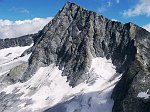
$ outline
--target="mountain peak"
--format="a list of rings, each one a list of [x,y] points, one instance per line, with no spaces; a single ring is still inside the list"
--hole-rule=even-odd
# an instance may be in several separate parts
[[[73,2],[68,1],[64,4],[67,5],[67,4],[70,5],[75,5],[79,6],[77,4]]]
[[[80,6],[75,3],[67,1],[63,7],[62,10],[65,9],[72,9],[74,7],[82,7]]]
[[[67,1],[64,6],[64,7],[67,6],[75,6],[82,7],[77,4],[73,2]]]
[[[90,11],[77,4],[76,3],[67,1],[63,7],[60,12],[66,12],[67,10],[70,11],[68,10],[75,11],[76,9],[80,9],[84,11]]]

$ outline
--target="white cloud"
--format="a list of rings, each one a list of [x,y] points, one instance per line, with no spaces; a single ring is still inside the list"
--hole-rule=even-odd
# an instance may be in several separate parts
[[[110,19],[113,21],[119,21],[116,19]]]
[[[0,27],[1,27],[13,24],[13,22],[8,20],[0,20]]]
[[[150,32],[150,23],[144,26],[142,27],[145,29]]]
[[[120,2],[120,0],[116,0],[116,3],[119,4]]]
[[[124,9],[123,16],[132,17],[140,15],[143,15],[150,16],[150,0],[139,0],[135,6],[134,7],[127,10],[125,10]]]
[[[35,18],[31,20],[25,20],[21,21],[21,20],[16,21],[4,20],[0,20],[0,38],[13,38],[29,34],[36,33],[44,27],[52,18],[53,17],[50,17],[46,18]]]
[[[104,5],[103,3],[99,9],[98,7],[98,13],[102,13],[106,11],[107,9],[113,5],[114,4],[110,1],[105,2]]]
[[[24,8],[12,7],[10,10],[10,11],[22,13],[29,14],[30,12],[28,9]]]
[[[112,5],[113,4],[109,1],[108,0],[106,7],[111,7]]]
[[[25,9],[20,10],[21,13],[25,13],[29,14],[30,13],[29,10]]]
[[[98,9],[98,13],[102,13],[106,11],[106,8],[105,7],[101,7],[99,8]]]

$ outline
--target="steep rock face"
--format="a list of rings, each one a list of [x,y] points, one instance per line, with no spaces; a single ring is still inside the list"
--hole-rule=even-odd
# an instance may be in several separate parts
[[[145,98],[147,94],[148,96],[149,94],[149,90],[150,84],[149,79],[150,81],[150,72],[149,68],[150,62],[149,64],[150,55],[149,51],[150,45],[150,33],[143,29],[137,26],[133,25],[130,29],[130,32],[131,38],[134,38],[135,44],[137,50],[137,54],[135,55],[135,59],[125,72],[123,74],[122,78],[119,82],[114,89],[112,96],[115,101],[114,105],[113,112],[150,112],[150,100],[149,98]],[[145,95],[143,96],[139,97],[139,94],[145,92]]]
[[[16,38],[4,39],[0,39],[0,49],[12,47],[21,46],[28,46],[32,44],[33,42],[33,37],[32,39],[33,35],[34,34],[29,34],[31,35],[27,35]]]
[[[46,66],[52,63],[56,63],[60,69],[63,69],[63,75],[67,76],[70,83],[70,85],[74,86],[82,82],[88,78],[87,73],[89,66],[90,68],[91,57],[104,57],[111,58],[113,62],[117,67],[118,72],[122,72],[134,59],[134,56],[136,52],[136,49],[134,45],[134,41],[129,35],[131,24],[129,23],[124,25],[119,22],[110,21],[106,18],[95,13],[96,12],[89,11],[75,4],[71,3],[67,3],[62,10],[60,10],[54,19],[41,31],[39,33],[36,40],[32,54],[29,61],[29,66],[27,70],[21,80],[26,81],[38,68],[42,66]],[[132,50],[132,52],[129,51]]]

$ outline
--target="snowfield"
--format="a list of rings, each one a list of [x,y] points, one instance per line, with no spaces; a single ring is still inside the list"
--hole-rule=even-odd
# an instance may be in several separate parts
[[[20,96],[18,101],[17,109],[18,107],[18,112],[40,112],[45,110],[48,112],[103,112],[111,112],[113,104],[113,100],[110,98],[111,96],[112,91],[117,81],[120,79],[121,75],[117,77],[114,77],[116,74],[115,66],[113,66],[111,60],[108,60],[104,58],[98,57],[97,58],[93,58],[92,61],[91,67],[88,72],[89,76],[93,76],[89,80],[82,83],[73,88],[69,86],[69,82],[67,82],[67,77],[65,76],[61,76],[62,73],[55,64],[52,64],[47,67],[42,67],[33,75],[31,79],[24,83],[18,83],[11,85],[7,86],[7,87],[0,91],[5,93],[6,95],[9,94],[14,94]],[[5,74],[3,73],[9,72],[10,69],[14,67],[19,63],[23,61],[27,61],[30,55],[28,55],[24,57],[13,60],[14,58],[20,56],[23,51],[32,46],[27,46],[29,47],[19,47],[11,48],[0,50],[0,75]],[[112,80],[110,79],[115,78]]]
[[[29,57],[30,57],[30,54],[23,57],[19,57],[24,51],[32,46],[32,45],[30,46],[21,47],[17,46],[19,47],[14,47],[2,49],[0,51],[0,75],[2,75],[13,68],[23,63],[23,62],[27,62]]]
[[[13,59],[19,57],[24,51],[32,46],[31,44],[31,46],[19,47],[20,46],[16,47],[12,47],[3,49],[0,50],[0,65],[2,65],[11,61],[13,61]]]

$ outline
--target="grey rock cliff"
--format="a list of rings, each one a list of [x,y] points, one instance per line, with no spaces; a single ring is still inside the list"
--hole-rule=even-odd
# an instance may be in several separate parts
[[[120,80],[114,89],[112,96],[115,102],[114,105],[113,112],[150,112],[150,99],[139,98],[137,97],[140,92],[146,92],[147,90],[147,94],[149,94],[150,80],[150,70],[149,68],[150,64],[149,60],[150,62],[150,33],[143,29],[135,25],[131,24],[132,25],[130,28],[130,38],[134,38],[134,41],[136,48],[137,53],[136,53],[134,61],[129,65],[129,66],[123,73],[122,79]]]
[[[21,80],[24,81],[28,80],[33,73],[41,66],[46,66],[52,63],[56,63],[60,69],[64,68],[63,71],[63,75],[67,75],[70,85],[74,86],[80,83],[88,78],[87,73],[89,67],[91,62],[91,57],[103,57],[112,58],[113,64],[117,67],[117,71],[121,73],[130,65],[135,58],[136,51],[136,47],[134,45],[134,38],[130,38],[130,27],[132,27],[132,23],[125,24],[125,25],[119,22],[115,22],[108,19],[91,11],[85,9],[73,3],[67,3],[58,13],[50,23],[44,27],[44,29],[38,33],[37,37],[35,37],[35,42],[33,47],[32,54],[29,60],[29,66],[27,70]]]
[[[0,39],[0,49],[12,47],[21,46],[28,46],[32,44],[33,42],[33,37],[32,39],[33,35],[34,34],[29,34],[31,35],[27,35],[16,38],[12,38]]]

